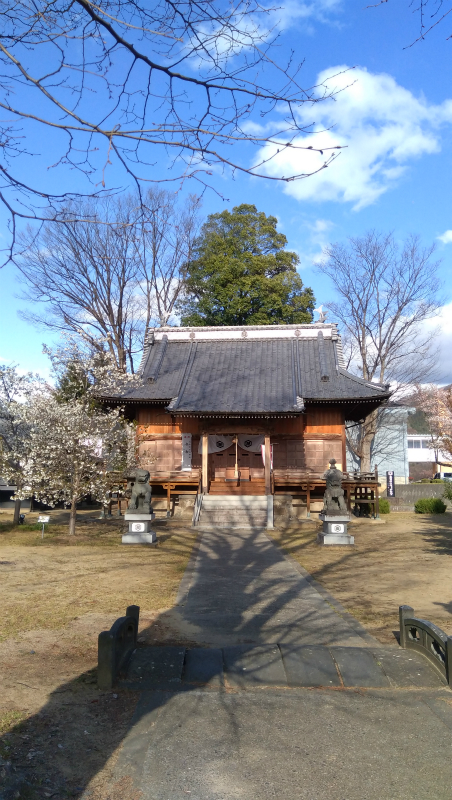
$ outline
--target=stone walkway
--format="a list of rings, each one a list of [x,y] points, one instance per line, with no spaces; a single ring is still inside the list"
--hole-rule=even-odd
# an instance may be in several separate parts
[[[205,533],[182,582],[178,606],[165,616],[165,622],[186,646],[139,648],[122,686],[142,690],[133,724],[119,755],[115,775],[115,786],[132,785],[140,800],[257,800],[438,800],[449,800],[452,777],[452,694],[423,657],[395,647],[385,648],[374,640],[341,606],[280,552],[263,532],[225,530]]]
[[[190,640],[201,645],[218,646],[249,643],[334,644],[361,647],[374,642],[362,626],[326,593],[322,596],[309,580],[310,576],[285,556],[262,531],[230,531],[218,530],[203,533],[197,554],[188,570],[180,590],[177,607],[166,616],[165,622]]]

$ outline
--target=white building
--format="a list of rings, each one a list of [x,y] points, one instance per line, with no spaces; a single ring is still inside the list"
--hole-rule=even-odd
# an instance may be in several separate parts
[[[432,469],[430,471],[432,476],[438,472],[444,472],[446,467],[450,466],[450,462],[444,453],[432,447],[432,439],[431,435],[409,434],[407,436],[408,460],[409,465],[422,465],[426,467],[430,464]]]

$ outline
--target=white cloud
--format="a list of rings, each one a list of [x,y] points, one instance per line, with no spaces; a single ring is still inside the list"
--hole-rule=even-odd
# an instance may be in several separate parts
[[[320,168],[335,147],[343,147],[337,159],[328,167],[312,177],[288,183],[284,191],[300,200],[347,202],[359,209],[374,202],[401,178],[411,160],[440,150],[439,127],[441,123],[452,121],[452,100],[436,106],[421,97],[416,97],[387,74],[374,74],[361,67],[350,71],[346,66],[338,66],[322,72],[316,81],[321,91],[324,86],[330,92],[336,92],[335,96],[311,106],[306,105],[298,112],[301,125],[312,126],[313,132],[296,140],[294,145],[324,149],[324,155],[303,149],[286,148],[263,167],[269,176],[311,173]],[[264,145],[259,155],[265,160],[272,156],[277,149],[274,145]]]
[[[426,332],[437,331],[437,336],[434,340],[433,345],[438,347],[438,354],[437,365],[434,374],[432,374],[432,381],[444,384],[452,384],[452,301],[441,307],[437,316],[425,321],[423,327]]]
[[[301,0],[287,0],[282,7],[272,7],[267,9],[262,5],[259,11],[251,14],[246,10],[240,10],[230,18],[231,27],[224,32],[224,26],[218,24],[216,20],[198,25],[194,34],[183,44],[182,49],[190,52],[193,48],[194,56],[190,59],[193,68],[198,71],[204,69],[205,63],[198,50],[201,40],[204,48],[221,61],[236,56],[260,43],[264,43],[277,32],[282,32],[296,27],[306,34],[314,33],[314,22],[326,24],[336,24],[338,12],[342,10],[343,0],[314,0],[314,2],[305,2]]]
[[[452,243],[452,230],[447,230],[441,235],[437,237],[439,240],[445,244]]]
[[[293,27],[295,22],[307,22],[313,20],[325,23],[330,22],[336,18],[337,12],[341,11],[342,0],[316,0],[316,2],[297,2],[297,0],[286,0],[283,6],[272,11],[272,16],[277,22],[278,28],[282,30]],[[306,32],[311,32],[311,26],[304,26]]]

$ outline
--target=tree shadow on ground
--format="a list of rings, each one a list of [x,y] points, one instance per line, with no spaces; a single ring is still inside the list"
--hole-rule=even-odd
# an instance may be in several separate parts
[[[140,694],[120,688],[110,692],[99,692],[96,685],[96,670],[90,670],[63,684],[51,693],[47,703],[36,713],[15,725],[0,738],[0,776],[4,785],[0,792],[0,800],[51,798],[82,797],[98,800],[139,800],[132,785],[126,777],[115,786],[111,785],[112,763],[124,737],[131,731],[133,715],[140,716]],[[220,646],[224,634],[225,644],[289,641],[297,617],[292,605],[301,591],[313,591],[308,581],[294,573],[293,580],[282,579],[278,570],[286,561],[281,552],[268,538],[257,532],[240,537],[237,532],[210,535],[208,546],[199,550],[197,568],[193,571],[194,557],[183,580],[184,588],[176,608],[162,614],[151,624],[141,629],[139,634],[140,646],[178,644],[185,646]],[[309,630],[318,629],[318,608],[308,605],[303,614],[302,625]],[[172,693],[159,692],[157,704],[166,704]],[[323,625],[332,628],[331,617]],[[222,576],[221,564],[227,568]]]
[[[448,555],[452,555],[452,514],[447,513],[443,515],[416,515],[413,527],[413,534],[422,536],[424,541],[430,545],[429,552],[433,550],[440,554]]]

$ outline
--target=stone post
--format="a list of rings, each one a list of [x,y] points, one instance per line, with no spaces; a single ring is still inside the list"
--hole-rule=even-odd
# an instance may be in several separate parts
[[[202,437],[202,493],[208,493],[208,434],[203,432]]]

